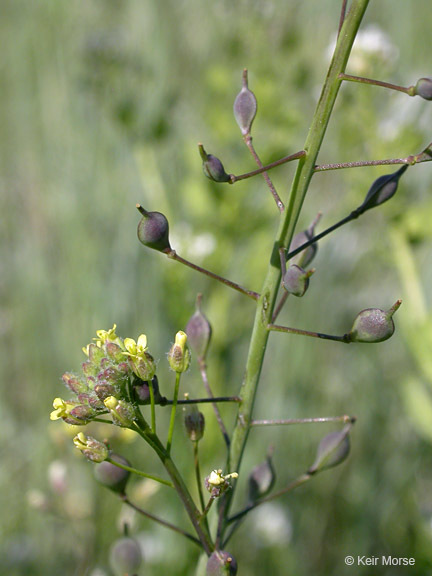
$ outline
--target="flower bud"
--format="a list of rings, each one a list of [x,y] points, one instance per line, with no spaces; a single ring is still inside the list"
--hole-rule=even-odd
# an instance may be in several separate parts
[[[127,483],[130,476],[130,472],[121,468],[110,462],[105,461],[95,466],[94,474],[97,481],[115,492],[122,494],[124,494]],[[110,459],[115,461],[122,465],[130,467],[131,465],[126,459],[119,455],[115,454],[111,454]]]
[[[315,227],[318,223],[321,217],[319,213],[314,220],[306,230],[300,232],[294,236],[290,245],[288,252],[292,252],[313,238],[315,234]],[[290,264],[295,264],[304,268],[309,265],[316,255],[318,250],[318,243],[313,243],[302,251],[300,252],[289,260]]]
[[[62,379],[65,384],[69,390],[77,395],[86,392],[88,389],[87,383],[83,378],[72,373],[68,373],[63,374]]]
[[[313,465],[309,468],[308,473],[313,474],[338,465],[346,459],[349,453],[350,449],[349,432],[353,424],[348,424],[340,431],[331,433],[324,437],[319,444],[315,461]]]
[[[192,442],[197,442],[203,437],[205,426],[205,421],[204,414],[198,410],[197,405],[188,406],[185,410],[185,415],[184,420],[186,431],[189,437]]]
[[[141,549],[137,541],[129,537],[123,537],[114,542],[110,550],[110,565],[113,571],[116,576],[122,576],[135,574],[139,569],[143,560]]]
[[[75,447],[81,451],[85,457],[91,461],[98,463],[105,461],[109,454],[107,446],[103,443],[98,441],[94,438],[90,436],[86,436],[81,432],[75,436],[73,440]]]
[[[268,494],[273,488],[276,478],[275,472],[271,458],[271,453],[267,455],[266,460],[253,469],[249,477],[249,489],[248,500],[252,503]]]
[[[288,267],[284,276],[282,280],[283,286],[287,292],[293,295],[298,297],[302,297],[305,293],[309,286],[309,280],[310,276],[314,273],[314,269],[307,271],[295,264]]]
[[[132,389],[134,397],[138,404],[144,405],[148,405],[151,401],[150,390],[150,386],[149,381],[135,380],[132,384]],[[160,394],[157,376],[154,376],[151,381],[153,389],[154,400],[155,404],[159,404],[162,398]]]
[[[395,328],[392,317],[403,301],[399,300],[387,311],[379,309],[370,308],[362,311],[358,314],[354,322],[351,331],[346,335],[347,341],[351,342],[377,343],[388,339],[393,335]]]
[[[110,411],[113,422],[116,425],[124,427],[131,427],[135,418],[135,414],[133,405],[126,401],[112,396],[110,396],[104,400],[104,404],[106,408]]]
[[[237,573],[237,563],[235,559],[232,555],[225,551],[216,550],[209,558],[207,564],[206,572],[206,576],[235,576]]]
[[[226,173],[223,165],[221,161],[215,156],[211,154],[207,154],[202,144],[198,144],[200,155],[203,161],[202,167],[203,171],[207,178],[216,182],[221,183],[230,181],[230,176]]]
[[[171,247],[169,241],[169,225],[165,216],[159,212],[148,212],[138,204],[137,208],[142,215],[142,218],[138,225],[137,233],[139,241],[147,247],[163,252],[171,252]]]
[[[420,78],[417,82],[415,86],[415,95],[419,95],[421,97],[426,100],[432,100],[432,78],[427,77],[423,78]]]
[[[235,118],[244,136],[250,134],[251,127],[257,111],[257,102],[254,93],[248,89],[248,80],[247,69],[244,69],[242,79],[242,88],[235,100],[233,109]]]
[[[175,342],[172,346],[168,354],[168,361],[172,370],[175,372],[180,373],[187,371],[190,363],[190,352],[187,346],[187,335],[184,331],[180,331],[176,333]]]
[[[234,479],[238,478],[238,474],[234,472],[223,476],[221,468],[218,470],[213,470],[210,475],[205,478],[205,484],[206,488],[210,493],[213,498],[217,498],[221,496],[226,491],[232,487],[228,480],[230,478]]]
[[[202,295],[198,294],[196,302],[196,308],[195,312],[189,320],[186,326],[185,332],[186,332],[188,339],[188,343],[199,360],[204,360],[206,356],[207,350],[210,343],[212,332],[211,326],[207,318],[201,311],[201,301]]]
[[[399,180],[408,167],[406,163],[399,170],[394,173],[382,176],[375,180],[369,190],[364,201],[356,211],[359,215],[364,213],[367,210],[379,206],[391,198],[395,193],[397,189]]]

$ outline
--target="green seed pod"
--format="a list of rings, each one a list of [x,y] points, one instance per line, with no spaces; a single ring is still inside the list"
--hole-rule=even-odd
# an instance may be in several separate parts
[[[207,154],[202,144],[198,144],[199,150],[203,163],[202,165],[203,171],[207,178],[219,183],[230,182],[230,175],[227,174],[221,161],[215,156],[211,154]]]
[[[338,465],[346,459],[349,453],[350,449],[349,432],[352,426],[350,423],[340,431],[331,433],[324,437],[319,444],[315,461],[313,465],[309,468],[308,473],[313,474]]]
[[[432,100],[432,78],[427,77],[423,78],[420,78],[417,82],[415,86],[415,95],[419,95],[422,98],[426,100]]]
[[[232,555],[225,551],[216,550],[209,558],[207,563],[206,576],[235,576],[237,573],[237,563],[235,559]]]
[[[306,230],[300,232],[294,236],[290,245],[288,252],[292,252],[313,238],[315,234],[315,227],[318,223],[322,214],[318,214],[314,220]],[[302,251],[300,252],[289,260],[290,264],[295,264],[303,268],[309,265],[316,256],[318,249],[318,243],[313,243]]]
[[[282,280],[283,286],[287,292],[293,295],[298,297],[302,297],[305,293],[309,286],[309,280],[310,276],[314,273],[314,269],[307,271],[295,264],[293,264],[288,267],[284,276]]]
[[[116,576],[122,576],[135,574],[139,569],[142,563],[143,559],[141,550],[137,542],[132,538],[126,536],[115,541],[110,550],[110,565]]]
[[[369,190],[364,201],[356,211],[359,215],[363,213],[367,210],[378,206],[390,199],[396,192],[400,178],[409,166],[407,164],[402,166],[399,170],[394,173],[382,176],[375,180]]]
[[[185,410],[185,414],[184,421],[186,431],[189,438],[192,442],[197,442],[203,437],[205,426],[205,421],[204,414],[198,410],[197,405],[188,406]]]
[[[266,460],[253,469],[249,477],[249,490],[248,499],[250,503],[252,503],[265,496],[272,490],[276,479],[276,475],[271,458],[271,452],[266,456]]]
[[[357,316],[353,324],[351,331],[346,336],[348,341],[353,342],[372,343],[376,343],[387,340],[393,335],[395,328],[392,317],[403,301],[399,300],[387,311],[371,308],[361,311]]]
[[[166,253],[171,251],[171,247],[169,241],[169,225],[165,216],[158,212],[148,212],[138,204],[137,208],[142,215],[142,218],[138,225],[137,233],[139,241],[147,247]]]
[[[107,461],[96,464],[94,472],[96,480],[105,486],[117,493],[124,494],[127,483],[130,476],[130,472],[114,465]],[[121,456],[116,454],[111,454],[109,458],[121,464],[127,466],[131,466],[127,460]]]
[[[250,134],[251,127],[257,111],[257,102],[254,94],[248,87],[248,80],[247,69],[244,69],[242,79],[242,88],[235,100],[233,109],[235,118],[244,136]]]
[[[196,301],[196,307],[195,312],[189,320],[186,326],[185,331],[188,337],[188,342],[192,350],[200,361],[205,359],[210,342],[212,333],[212,328],[207,318],[201,311],[201,305],[202,295],[198,294]]]

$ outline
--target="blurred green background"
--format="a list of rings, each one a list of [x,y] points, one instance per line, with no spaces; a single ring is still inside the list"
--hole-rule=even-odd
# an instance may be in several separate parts
[[[208,369],[215,394],[236,394],[241,382],[255,307],[246,298],[138,245],[136,203],[167,214],[173,246],[181,255],[259,292],[278,222],[276,207],[260,177],[231,186],[215,185],[203,177],[196,143],[221,158],[227,171],[238,174],[255,168],[231,112],[245,66],[260,109],[254,125],[254,145],[265,163],[301,149],[325,75],[339,17],[339,0],[213,0],[37,1],[3,0],[0,9],[0,212],[1,457],[0,476],[0,572],[9,576],[110,575],[109,548],[127,521],[147,556],[141,574],[193,575],[198,552],[182,538],[126,512],[116,497],[94,484],[92,469],[70,442],[76,431],[48,420],[53,398],[67,394],[60,379],[63,372],[80,368],[82,348],[101,329],[117,324],[119,335],[135,337],[145,331],[152,354],[158,359],[161,391],[168,396],[174,383],[164,358],[177,330],[185,327],[198,292],[204,293],[204,310],[214,329]],[[378,346],[349,346],[279,334],[271,336],[255,411],[256,418],[356,415],[351,456],[346,463],[276,502],[256,510],[242,525],[228,548],[238,558],[241,576],[259,575],[265,570],[277,576],[403,574],[408,568],[345,568],[345,555],[415,557],[409,574],[432,574],[432,388],[431,267],[432,166],[426,163],[408,170],[393,201],[322,241],[310,290],[303,300],[289,301],[280,323],[336,334],[347,332],[358,310],[369,307],[389,308],[399,296],[405,301],[396,317],[397,332],[391,340]],[[420,152],[431,140],[432,104],[374,87],[345,84],[340,94],[320,157],[320,163],[405,156]],[[347,71],[405,85],[432,74],[430,63],[432,14],[429,0],[382,0],[371,3]],[[273,445],[279,489],[311,465],[319,439],[338,426],[328,424],[253,430],[240,475],[236,506],[242,506],[248,473]],[[322,210],[321,231],[360,204],[372,181],[389,170],[380,167],[316,174],[299,225],[304,228]],[[149,511],[189,528],[184,512],[171,494],[148,483],[134,482],[131,496]],[[99,439],[109,435],[112,447],[149,472],[161,473],[158,462],[145,446],[117,432],[93,429]],[[207,432],[201,446],[203,473],[225,465],[224,449],[211,409],[205,408]],[[193,484],[192,453],[179,419],[174,448],[179,466]],[[283,166],[271,174],[278,191],[285,200],[295,166]],[[182,380],[182,391],[203,395],[196,364]],[[236,411],[230,406],[222,409],[229,429]]]

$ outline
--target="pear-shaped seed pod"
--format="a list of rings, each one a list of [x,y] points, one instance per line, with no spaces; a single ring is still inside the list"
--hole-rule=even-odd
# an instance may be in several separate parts
[[[388,339],[393,335],[395,328],[392,317],[403,301],[399,300],[387,311],[373,308],[365,309],[358,314],[354,322],[351,330],[347,336],[347,339],[352,342],[372,343],[376,343],[384,341]]]
[[[237,573],[237,563],[235,559],[232,555],[225,551],[221,551],[217,550],[208,558],[206,574],[208,576],[235,576]]]
[[[142,218],[138,225],[137,234],[141,243],[150,248],[163,252],[171,252],[171,247],[169,241],[169,225],[165,216],[159,212],[148,212],[138,204],[137,208],[142,215]]]
[[[94,472],[96,480],[112,490],[121,494],[124,494],[127,483],[130,476],[130,472],[119,467],[107,461],[96,464]],[[116,454],[111,454],[110,458],[120,464],[127,466],[131,466],[127,460],[121,456]]]
[[[186,432],[189,438],[193,442],[197,442],[203,437],[205,426],[205,418],[203,413],[199,411],[196,405],[186,407],[184,421]]]
[[[349,453],[350,449],[349,432],[352,426],[350,423],[341,430],[341,431],[330,433],[322,439],[318,447],[315,461],[308,471],[309,475],[338,465],[346,459]]]
[[[202,166],[204,174],[211,180],[219,183],[228,182],[230,181],[230,175],[227,174],[221,161],[215,156],[211,154],[207,154],[202,144],[198,144],[199,150],[203,162]]]
[[[271,452],[267,456],[265,461],[255,467],[252,471],[249,477],[249,489],[248,500],[252,503],[268,494],[272,489],[276,480],[276,476],[271,457]]]
[[[142,553],[139,544],[132,538],[126,536],[115,541],[110,550],[110,565],[116,576],[123,576],[127,574],[131,575],[137,573],[142,563],[143,559]]]
[[[359,215],[372,208],[379,206],[391,198],[396,192],[400,178],[407,169],[409,165],[403,165],[399,170],[394,173],[382,176],[374,181],[369,190],[364,201],[356,211]]]
[[[419,95],[422,98],[426,100],[432,100],[432,78],[428,77],[420,78],[417,82],[415,88],[415,95]]]
[[[242,88],[235,100],[233,109],[235,118],[244,136],[250,134],[251,127],[257,111],[257,102],[254,94],[248,87],[248,82],[247,69],[244,68],[242,80]]]
[[[293,295],[298,297],[302,297],[308,289],[309,285],[309,280],[310,276],[314,273],[314,270],[306,271],[302,268],[294,264],[287,268],[286,272],[282,280],[283,286],[289,293]]]

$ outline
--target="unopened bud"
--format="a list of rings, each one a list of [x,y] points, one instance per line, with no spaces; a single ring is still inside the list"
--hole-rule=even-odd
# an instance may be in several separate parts
[[[122,576],[135,574],[139,569],[143,560],[141,549],[137,541],[129,537],[125,537],[115,541],[110,550],[110,565],[116,576]]]
[[[370,209],[379,206],[391,198],[396,192],[398,185],[399,179],[408,168],[408,164],[405,164],[397,171],[391,174],[382,176],[375,180],[369,190],[364,201],[361,205],[355,212],[361,214]]]
[[[432,78],[427,77],[423,78],[420,78],[417,82],[415,86],[415,95],[419,95],[422,98],[426,100],[432,100]]]
[[[248,500],[252,503],[268,494],[273,488],[276,478],[275,472],[271,458],[271,453],[267,455],[266,460],[253,469],[249,477],[249,491]]]
[[[121,494],[124,494],[127,483],[130,476],[130,472],[121,468],[110,462],[105,461],[96,465],[94,472],[96,480],[110,489]],[[131,465],[126,459],[119,455],[115,454],[111,454],[110,459],[117,462],[122,465],[130,467]]]
[[[163,252],[171,252],[171,247],[169,241],[169,225],[165,216],[159,212],[148,212],[138,204],[137,208],[142,215],[142,218],[138,225],[137,233],[139,241],[147,247]]]
[[[90,436],[86,436],[81,432],[75,436],[73,440],[75,447],[81,451],[85,457],[91,461],[98,463],[105,461],[109,454],[107,446],[103,443]]]
[[[288,267],[284,276],[282,280],[283,286],[289,293],[293,295],[298,297],[302,297],[305,293],[309,286],[309,280],[310,276],[314,273],[314,269],[307,271],[295,264]]]
[[[135,414],[133,405],[126,401],[112,396],[110,396],[104,400],[104,404],[106,408],[110,411],[113,423],[116,425],[124,427],[128,427],[132,426],[135,418]]]
[[[186,372],[190,363],[190,352],[187,345],[187,335],[184,331],[180,331],[176,333],[175,342],[172,346],[168,354],[168,361],[172,370],[178,373]]]
[[[207,154],[202,144],[198,144],[200,155],[202,159],[203,163],[202,165],[204,174],[211,180],[220,183],[226,182],[230,181],[230,176],[226,173],[223,165],[221,161],[215,156],[211,154]]]
[[[203,437],[205,426],[205,421],[204,414],[198,410],[197,405],[193,405],[187,407],[185,411],[185,415],[184,419],[185,427],[188,436],[192,442],[197,442]]]
[[[202,295],[198,294],[196,302],[196,309],[194,313],[187,323],[185,331],[188,337],[188,343],[199,360],[204,360],[206,356],[207,350],[210,343],[212,332],[211,326],[207,318],[201,311],[201,301]]]
[[[309,468],[308,473],[313,474],[329,468],[337,466],[345,460],[349,454],[350,448],[349,434],[352,424],[347,424],[341,431],[330,433],[322,439],[318,447],[315,461],[313,465]]]
[[[242,79],[242,88],[235,100],[233,109],[235,118],[244,136],[250,134],[251,127],[257,111],[257,102],[254,94],[248,87],[248,80],[247,69],[244,69]]]
[[[393,335],[395,328],[392,317],[403,301],[399,300],[387,311],[371,308],[361,311],[357,316],[354,322],[351,331],[346,335],[348,342],[377,343],[388,339]]]
[[[206,572],[206,576],[235,576],[237,573],[237,563],[235,559],[232,555],[225,551],[216,550],[209,558],[207,564]]]

